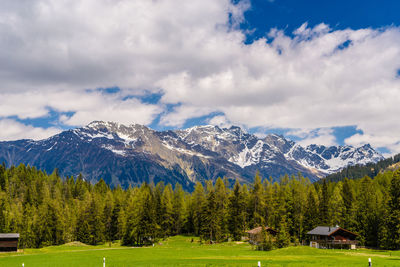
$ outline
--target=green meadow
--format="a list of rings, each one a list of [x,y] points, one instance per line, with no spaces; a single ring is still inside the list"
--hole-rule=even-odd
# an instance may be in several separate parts
[[[373,266],[400,266],[400,252],[396,252],[361,249],[353,251],[347,250],[328,250],[305,247],[290,247],[267,252],[255,251],[248,243],[234,242],[228,242],[220,244],[200,244],[198,238],[194,238],[185,236],[177,236],[161,241],[153,247],[144,247],[138,248],[122,247],[118,244],[95,246],[88,246],[76,243],[37,249],[27,249],[22,252],[14,253],[0,253],[0,266],[22,266],[22,262],[27,267],[49,267],[82,266],[91,267],[102,266],[103,257],[106,257],[106,266],[120,267],[125,266],[256,266],[259,260],[262,266],[368,266],[368,258],[372,258]]]

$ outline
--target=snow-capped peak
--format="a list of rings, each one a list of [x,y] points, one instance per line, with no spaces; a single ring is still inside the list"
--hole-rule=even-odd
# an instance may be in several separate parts
[[[202,125],[181,130],[158,132],[162,144],[165,148],[189,155],[201,155],[196,151],[190,151],[195,145],[218,154],[227,160],[243,168],[255,165],[261,168],[269,164],[286,164],[281,161],[285,160],[312,170],[324,175],[335,172],[349,165],[362,164],[380,161],[383,157],[368,144],[357,148],[350,146],[334,146],[328,147],[314,144],[304,147],[278,134],[270,134],[261,139],[254,135],[248,133],[239,127],[221,128],[211,125]],[[144,126],[136,124],[126,125],[114,122],[94,121],[87,126],[73,131],[78,131],[81,138],[87,138],[91,140],[98,138],[114,139],[124,143],[127,148],[133,148],[138,139],[149,139],[149,131],[156,132]],[[114,151],[118,151],[119,156],[124,154],[112,145],[108,144],[105,148]]]
[[[314,144],[303,147],[296,143],[284,156],[289,160],[293,160],[306,167],[315,169],[325,174],[330,174],[336,172],[349,165],[364,164],[371,162],[376,163],[384,157],[374,150],[369,144],[358,148],[351,146],[336,146],[326,147],[322,145],[316,145]]]

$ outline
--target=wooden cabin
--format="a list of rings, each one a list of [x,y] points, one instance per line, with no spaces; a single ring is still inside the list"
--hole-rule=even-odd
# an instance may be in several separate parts
[[[20,237],[19,233],[0,233],[0,252],[8,251],[7,252],[13,251],[17,251],[18,249],[18,245],[19,237]]]
[[[358,235],[350,231],[345,229],[338,226],[333,227],[329,226],[318,226],[306,234],[311,236],[310,245],[311,247],[320,248],[344,248],[355,249],[359,242],[356,239]]]
[[[249,235],[248,236],[249,243],[252,244],[256,245],[260,242],[261,242],[263,238],[262,235],[262,227],[260,226],[245,232]],[[277,235],[277,231],[267,226],[263,229],[273,236],[275,236]]]

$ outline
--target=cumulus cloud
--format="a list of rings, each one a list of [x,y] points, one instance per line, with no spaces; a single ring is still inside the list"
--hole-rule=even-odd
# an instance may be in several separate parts
[[[216,1],[208,0],[185,1],[181,0],[137,1],[119,0],[115,1],[103,0],[72,1],[62,0],[44,0],[22,1],[5,0],[1,2],[0,17],[0,45],[3,52],[0,67],[1,76],[4,81],[4,90],[23,90],[34,87],[64,88],[80,90],[88,88],[106,87],[116,85],[128,89],[152,88],[157,80],[170,74],[184,70],[201,74],[207,69],[218,67],[218,60],[226,60],[227,53],[218,54],[226,47],[220,47],[221,42],[240,41],[243,34],[237,31],[230,31],[227,22],[231,13],[231,21],[237,24],[243,17],[243,9],[247,8],[246,1],[234,6],[229,0]],[[219,57],[214,65],[209,63]]]
[[[230,128],[233,124],[229,121],[228,121],[226,117],[222,115],[218,115],[209,119],[208,122],[211,125],[219,126],[221,128]]]
[[[61,112],[73,112],[72,116],[62,117],[61,122],[70,125],[81,125],[96,119],[115,120],[148,124],[161,112],[160,124],[179,127],[188,119],[216,112],[222,113],[229,122],[250,127],[301,129],[328,129],[335,126],[357,125],[365,134],[352,136],[346,142],[354,145],[368,142],[375,146],[384,146],[400,153],[398,142],[400,129],[397,116],[400,112],[400,80],[397,74],[400,67],[400,29],[396,27],[377,29],[333,30],[323,23],[313,27],[303,24],[291,35],[273,28],[268,35],[248,45],[244,44],[245,35],[237,26],[243,19],[244,11],[249,8],[249,1],[242,1],[236,5],[229,0],[177,0],[167,1],[89,0],[85,1],[47,0],[24,1],[4,0],[0,5],[0,64],[0,117],[17,116],[21,118],[44,117],[52,109]],[[144,91],[163,93],[160,103],[146,104],[126,96]],[[118,86],[123,90],[114,96],[97,93],[86,90]],[[320,133],[322,137],[313,141],[333,143],[332,133]],[[171,113],[164,110],[167,104],[177,105]]]
[[[299,129],[290,131],[286,134],[293,136],[295,136],[300,138],[302,139],[296,143],[298,143],[304,146],[307,146],[311,144],[321,144],[327,146],[331,146],[338,145],[332,129],[330,128],[322,128],[320,129]],[[354,144],[357,145],[359,144]]]
[[[11,119],[0,119],[0,128],[2,129],[0,132],[0,140],[8,141],[11,140],[30,139],[39,140],[47,138],[60,132],[62,130],[55,127],[51,127],[46,129],[38,127],[34,127],[30,125],[26,125]]]
[[[144,124],[148,124],[152,122],[157,114],[161,112],[162,108],[156,105],[141,103],[138,99],[132,98],[126,98],[120,94],[105,94],[98,91],[85,91],[81,92],[71,91],[61,91],[54,90],[50,91],[30,91],[15,93],[0,93],[0,117],[7,117],[16,116],[22,119],[42,117],[46,116],[51,109],[61,113],[72,113],[72,116],[63,115],[60,119],[62,124],[73,126],[80,126],[85,125],[94,120],[117,121],[128,124],[134,122]]]

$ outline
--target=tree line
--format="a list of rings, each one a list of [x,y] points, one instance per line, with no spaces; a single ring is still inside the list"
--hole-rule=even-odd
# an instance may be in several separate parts
[[[344,180],[346,178],[351,179],[355,179],[360,178],[365,176],[374,177],[379,173],[384,171],[389,168],[393,165],[400,162],[400,153],[391,157],[383,159],[376,163],[368,163],[364,165],[360,164],[352,165],[346,167],[340,171],[329,175],[325,177],[326,180],[336,182]]]
[[[123,245],[147,245],[169,236],[180,234],[190,234],[198,236],[205,242],[222,242],[228,240],[240,240],[245,235],[245,231],[258,226],[268,226],[278,231],[277,241],[280,247],[309,240],[306,233],[318,225],[333,226],[337,225],[359,234],[360,245],[390,249],[400,249],[400,170],[379,173],[374,179],[366,176],[356,180],[345,179],[338,182],[311,183],[301,175],[282,177],[278,183],[256,175],[252,184],[228,184],[227,179],[218,179],[214,182],[197,183],[193,192],[185,192],[179,184],[173,186],[160,183],[156,185],[144,183],[139,187],[124,189],[120,187],[110,188],[102,179],[94,185],[84,180],[81,176],[62,179],[56,171],[49,175],[33,167],[21,165],[7,169],[4,165],[0,165],[0,232],[20,232],[19,247],[24,248],[36,248],[51,245],[59,245],[67,242],[78,241],[88,244],[99,244],[120,239]]]

